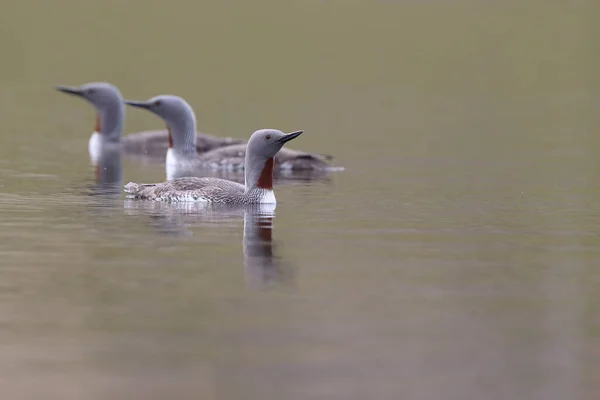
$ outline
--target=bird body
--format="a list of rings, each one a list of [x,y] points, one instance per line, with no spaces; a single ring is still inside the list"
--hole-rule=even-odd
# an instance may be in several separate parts
[[[227,146],[222,146],[200,154],[196,151],[197,145],[197,139],[194,134],[196,130],[196,118],[192,107],[182,97],[171,95],[160,95],[144,101],[125,100],[125,104],[150,111],[164,120],[170,133],[169,148],[167,152],[166,168],[168,177],[181,176],[181,170],[194,176],[194,171],[212,169],[236,170],[241,171],[245,169],[245,162],[247,143],[231,144]],[[333,157],[284,148],[275,157],[275,163],[274,168],[278,170],[301,171],[322,171],[339,169],[331,166],[327,163]]]
[[[126,185],[124,189],[132,198],[171,202],[197,202],[238,205],[257,204],[276,204],[276,200],[273,190],[273,179],[274,157],[285,143],[299,136],[303,131],[298,131],[287,134],[275,129],[262,129],[253,133],[249,141],[245,157],[245,185],[224,179],[209,177],[183,177],[156,184],[139,184],[131,182]]]
[[[78,87],[66,86],[56,86],[59,91],[85,99],[93,105],[96,111],[96,124],[88,143],[88,150],[92,159],[97,159],[99,154],[106,148],[121,148],[125,153],[156,157],[164,157],[169,145],[169,134],[167,130],[146,131],[122,135],[125,119],[125,108],[123,96],[117,87],[109,83],[103,82],[91,82]],[[224,146],[245,143],[244,140],[227,137],[223,138],[199,132],[194,132],[196,139],[196,153],[203,153]]]

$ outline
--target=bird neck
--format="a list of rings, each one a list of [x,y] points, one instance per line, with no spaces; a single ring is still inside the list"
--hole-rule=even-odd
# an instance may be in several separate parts
[[[177,153],[183,155],[193,155],[197,153],[196,144],[196,123],[194,118],[188,118],[173,122],[169,122],[167,128],[169,132],[169,147],[173,149]]]
[[[274,158],[272,157],[266,159],[249,157],[247,152],[246,156],[245,175],[245,184],[247,193],[252,190],[260,189],[269,191],[273,191],[273,178]]]
[[[105,140],[113,142],[119,142],[122,133],[124,122],[124,116],[125,114],[124,105],[115,103],[107,106],[102,109],[97,111],[95,131],[101,134]]]

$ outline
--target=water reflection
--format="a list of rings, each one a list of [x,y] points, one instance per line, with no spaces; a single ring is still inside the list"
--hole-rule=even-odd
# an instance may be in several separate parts
[[[189,202],[173,203],[129,199],[125,199],[124,204],[125,214],[132,216],[144,216],[148,218],[150,226],[159,234],[178,236],[193,236],[191,228],[200,224],[205,224],[209,225],[238,220],[243,214],[243,209],[228,207],[209,206],[205,204]]]
[[[290,278],[285,272],[282,266],[280,257],[274,254],[273,235],[274,206],[272,210],[266,207],[257,207],[254,209],[246,209],[244,215],[244,235],[243,242],[244,260],[246,275],[246,286],[253,289],[262,289],[270,284],[283,282]]]
[[[89,193],[91,196],[100,195],[107,195],[116,196],[122,194],[123,180],[123,174],[121,150],[117,148],[113,149],[106,149],[94,157],[91,157],[91,163],[93,167],[95,183],[91,188]]]
[[[132,216],[145,216],[149,218],[149,224],[158,234],[176,236],[193,236],[193,228],[201,224],[216,225],[210,229],[219,229],[224,223],[238,221],[243,216],[243,250],[246,284],[249,289],[260,290],[276,284],[290,281],[291,276],[283,267],[281,256],[276,254],[273,238],[273,223],[275,215],[275,205],[268,204],[254,205],[239,207],[208,205],[200,203],[169,203],[126,199],[124,205],[126,214]]]

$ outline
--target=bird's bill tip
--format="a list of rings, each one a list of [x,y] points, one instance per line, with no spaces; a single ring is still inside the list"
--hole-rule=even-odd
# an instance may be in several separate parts
[[[287,134],[280,139],[281,142],[284,143],[296,138],[296,137],[300,136],[303,132],[303,130],[299,130]]]
[[[61,85],[57,85],[55,88],[59,91],[70,94],[78,95],[82,95],[81,91],[78,88],[70,86]]]
[[[128,100],[124,100],[124,103],[130,106],[135,107],[147,109],[149,107],[149,103],[144,101]]]

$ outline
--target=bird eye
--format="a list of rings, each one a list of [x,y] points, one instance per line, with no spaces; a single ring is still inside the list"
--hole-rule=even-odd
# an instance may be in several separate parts
[[[265,136],[265,140],[270,140],[271,136],[272,135],[268,134]]]
[[[95,93],[95,90],[92,88],[91,88],[87,90],[87,93],[90,94],[90,95]]]
[[[161,102],[162,101],[158,100],[154,102],[155,107],[156,106],[160,106],[161,104]]]

